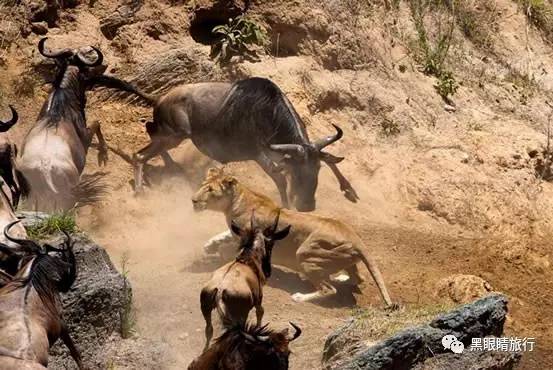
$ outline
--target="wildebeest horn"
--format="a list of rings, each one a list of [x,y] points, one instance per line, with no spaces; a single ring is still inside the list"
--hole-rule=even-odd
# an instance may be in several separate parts
[[[16,224],[20,222],[22,220],[16,220],[7,225],[4,229],[4,236],[10,241],[18,244],[22,247],[28,251],[35,253],[40,253],[40,247],[34,242],[30,240],[24,239],[15,238],[9,235],[8,233],[11,228],[12,227]]]
[[[66,48],[56,52],[46,52],[44,48],[45,41],[49,38],[43,38],[38,42],[38,47],[40,54],[46,57],[53,58],[66,58],[70,57],[74,55],[74,51],[70,48]]]
[[[292,322],[290,322],[290,324],[295,330],[295,332],[291,339],[289,340],[290,342],[296,339],[300,336],[302,332],[300,328]]]
[[[297,155],[301,155],[301,156],[305,155],[305,149],[302,145],[296,144],[273,144],[269,147],[274,151],[279,152],[284,154]]]
[[[82,57],[81,51],[77,53],[77,58],[78,58],[80,62],[89,67],[92,67],[97,66],[102,64],[103,60],[103,53],[97,48],[93,46],[90,46],[95,52],[97,55],[97,57],[95,61],[91,63],[86,60],[87,59]]]
[[[325,147],[337,141],[342,138],[343,134],[343,130],[339,127],[337,125],[333,124],[333,126],[336,130],[338,132],[334,135],[328,136],[322,139],[317,140],[314,144],[313,144],[316,149],[320,151],[321,150]]]
[[[280,215],[281,211],[279,208],[273,225],[272,232],[273,233],[275,233],[277,231]]]
[[[17,123],[18,119],[18,115],[16,111],[13,106],[9,105],[10,111],[11,109],[12,116],[11,120],[10,120],[6,122],[0,121],[0,132],[4,132],[8,131],[11,127]]]
[[[251,217],[250,222],[250,229],[253,230],[254,230],[255,226],[255,210],[252,209]]]

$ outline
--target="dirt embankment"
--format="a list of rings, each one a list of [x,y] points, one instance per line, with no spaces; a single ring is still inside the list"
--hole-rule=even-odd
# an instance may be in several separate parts
[[[536,351],[522,359],[525,369],[553,366],[553,327],[548,323],[553,295],[549,285],[553,205],[553,190],[546,150],[548,118],[551,110],[546,103],[553,83],[549,28],[534,17],[529,19],[513,0],[476,0],[456,5],[456,9],[416,7],[426,2],[413,0],[400,2],[397,9],[386,10],[379,2],[347,1],[317,2],[309,0],[250,1],[249,15],[268,28],[271,43],[258,62],[242,61],[222,69],[209,59],[209,48],[202,37],[222,18],[210,10],[212,3],[243,6],[241,1],[156,1],[116,2],[100,0],[91,3],[74,1],[57,12],[52,24],[46,19],[28,20],[34,13],[26,0],[20,5],[0,5],[0,75],[0,116],[6,117],[8,103],[15,104],[22,118],[11,134],[18,145],[33,122],[48,91],[41,73],[49,69],[35,50],[41,33],[45,32],[52,47],[95,45],[104,52],[109,72],[129,79],[150,93],[160,93],[179,83],[257,76],[270,77],[284,90],[306,123],[313,139],[331,132],[333,122],[345,130],[344,138],[327,150],[347,158],[340,166],[362,198],[357,205],[344,200],[329,169],[321,169],[317,212],[351,222],[366,240],[367,248],[380,264],[393,296],[408,306],[438,305],[444,302],[434,295],[438,281],[454,273],[478,275],[511,298],[508,335],[537,338]],[[135,291],[139,334],[168,342],[167,367],[180,368],[199,352],[203,339],[198,293],[211,272],[193,269],[204,241],[225,228],[221,215],[193,214],[189,199],[208,162],[187,143],[173,153],[184,168],[182,178],[163,180],[142,199],[131,196],[131,167],[113,154],[107,168],[112,192],[101,204],[80,211],[80,222],[117,260],[126,252],[130,259],[130,275]],[[267,320],[279,326],[292,319],[303,327],[305,335],[293,346],[292,367],[298,369],[318,368],[325,334],[352,312],[346,301],[321,305],[292,303],[288,293],[307,288],[296,276],[282,273],[274,278],[265,296]],[[89,122],[99,120],[109,144],[132,154],[148,142],[141,119],[151,117],[151,110],[94,91],[89,96],[87,114]],[[439,52],[437,41],[450,34],[443,67],[460,85],[447,105],[434,86],[451,82],[444,73],[422,73],[429,67],[427,50]],[[252,186],[278,199],[274,186],[254,164],[231,165],[233,171]],[[368,283],[358,301],[358,305],[380,304],[375,289]],[[90,150],[86,171],[96,171],[96,151]],[[427,49],[420,37],[421,23],[427,32]],[[117,14],[127,14],[122,22],[115,20]]]

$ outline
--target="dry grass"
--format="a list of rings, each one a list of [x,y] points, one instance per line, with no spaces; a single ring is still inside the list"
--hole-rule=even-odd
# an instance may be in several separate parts
[[[466,1],[457,1],[455,11],[456,21],[462,32],[476,47],[488,50],[493,46],[493,37],[494,33],[498,32],[498,26],[497,21],[499,18],[499,13],[497,10],[497,3],[493,0],[471,0]]]
[[[377,341],[409,327],[416,326],[430,321],[440,314],[449,311],[454,305],[442,304],[444,305],[420,306],[408,306],[396,311],[384,311],[371,307],[358,310],[354,312],[355,324],[355,331],[359,333],[364,340]]]

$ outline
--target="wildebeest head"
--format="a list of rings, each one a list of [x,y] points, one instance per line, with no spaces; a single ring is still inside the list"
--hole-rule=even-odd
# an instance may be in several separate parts
[[[67,292],[75,281],[76,277],[76,263],[73,248],[73,243],[71,237],[64,232],[66,239],[56,247],[49,244],[40,245],[32,240],[15,238],[9,235],[9,229],[21,220],[16,220],[7,225],[4,230],[5,238],[18,245],[14,248],[10,247],[0,242],[0,251],[10,255],[14,264],[11,268],[19,269],[33,259],[38,259],[38,269],[41,269],[40,273],[46,276],[59,292]],[[5,271],[14,275],[16,274],[10,271]]]
[[[291,353],[289,344],[301,335],[301,330],[297,325],[290,323],[294,329],[294,334],[290,335],[288,328],[281,331],[274,331],[266,326],[253,326],[249,325],[245,327],[236,326],[226,330],[215,342],[211,347],[191,363],[188,369],[193,370],[209,369],[232,370],[238,369],[247,370],[287,370],[289,366],[289,357]]]
[[[9,105],[12,114],[12,118],[8,121],[4,121],[6,122],[0,120],[0,133],[7,132],[12,126],[16,124],[18,120],[18,116],[17,112],[14,108],[13,106]]]
[[[269,146],[272,150],[284,155],[280,164],[282,169],[286,172],[289,178],[290,186],[288,190],[288,198],[295,206],[298,211],[310,211],[314,210],[316,205],[315,194],[318,184],[318,176],[322,161],[330,163],[338,163],[344,159],[332,155],[322,150],[327,146],[339,140],[343,136],[343,132],[338,126],[333,125],[337,132],[335,134],[316,141],[312,143],[300,144],[274,144]]]
[[[56,85],[60,84],[66,71],[71,69],[78,70],[78,71],[83,79],[88,80],[99,75],[102,75],[106,68],[107,67],[102,65],[103,59],[103,55],[101,51],[95,47],[91,46],[75,49],[65,48],[57,51],[45,50],[45,43],[48,38],[42,38],[39,42],[38,47],[40,54],[46,57],[54,59],[55,62],[58,67],[58,72],[56,78]]]
[[[242,228],[235,222],[231,220],[231,229],[241,240],[240,245],[241,253],[252,254],[256,254],[260,259],[263,272],[266,278],[271,277],[271,263],[272,251],[276,241],[284,239],[290,233],[291,224],[278,231],[278,226],[280,215],[280,210],[279,210],[272,225],[263,228],[258,225],[253,211],[252,213],[249,228]]]

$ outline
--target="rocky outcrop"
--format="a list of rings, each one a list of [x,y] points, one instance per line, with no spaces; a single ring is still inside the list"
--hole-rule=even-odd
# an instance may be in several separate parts
[[[64,316],[72,336],[82,354],[84,362],[90,367],[102,368],[102,356],[98,356],[109,337],[120,332],[123,325],[124,316],[131,301],[131,285],[115,268],[105,250],[83,235],[78,235],[75,239],[74,249],[76,254],[78,273],[77,279],[71,290],[62,296],[64,311]],[[49,368],[56,369],[67,369],[76,366],[65,347],[60,341],[51,351],[51,363]]]
[[[461,306],[452,311],[439,316],[428,324],[403,330],[389,338],[372,345],[367,345],[359,334],[353,330],[356,321],[352,320],[332,334],[327,338],[323,354],[323,367],[328,370],[333,369],[349,370],[364,369],[410,369],[416,366],[420,369],[436,369],[442,359],[454,361],[460,361],[459,366],[447,367],[462,369],[468,368],[483,369],[510,369],[514,367],[521,357],[517,354],[505,352],[484,352],[461,358],[443,347],[442,338],[446,335],[452,334],[468,348],[473,337],[501,336],[507,312],[507,298],[499,294],[493,294],[469,304]],[[474,361],[472,367],[461,365],[461,362]]]
[[[482,297],[489,293],[493,290],[490,284],[482,278],[472,275],[456,274],[440,280],[437,285],[437,292],[436,294],[438,298],[445,298],[455,303],[468,303],[474,300]]]
[[[117,271],[105,250],[91,240],[84,233],[77,233],[71,236],[75,242],[74,248],[77,264],[77,279],[68,293],[62,295],[62,301],[64,309],[63,314],[71,335],[81,353],[84,363],[88,369],[106,369],[111,360],[106,354],[117,353],[117,344],[121,342],[120,334],[123,326],[127,324],[129,309],[132,302],[132,292],[130,282]],[[76,369],[76,364],[63,344],[60,339],[50,351],[49,369]],[[43,213],[29,212],[21,212],[17,214],[24,217],[23,222],[26,227],[34,225],[49,216]],[[60,240],[61,236],[53,236],[51,241]]]

